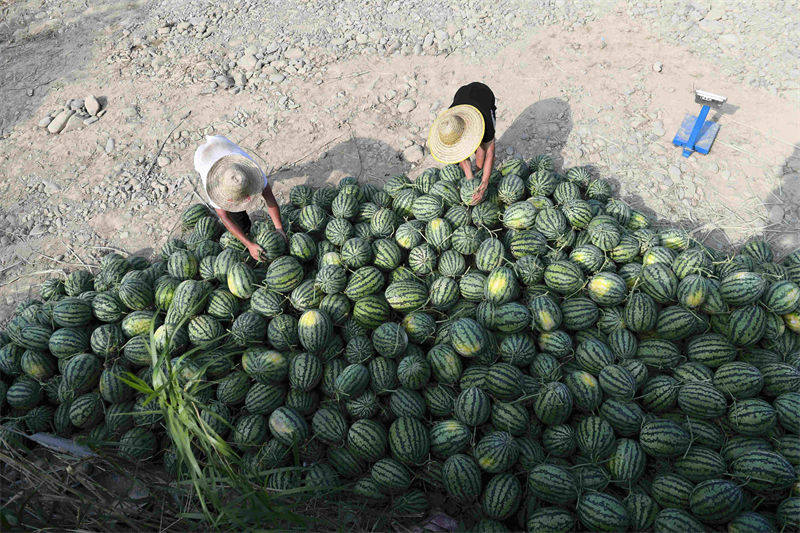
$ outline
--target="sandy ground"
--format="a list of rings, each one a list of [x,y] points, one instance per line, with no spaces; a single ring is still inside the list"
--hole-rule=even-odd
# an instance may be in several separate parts
[[[221,91],[203,95],[203,85],[181,83],[184,73],[201,68],[196,57],[182,57],[179,66],[155,78],[140,76],[123,61],[108,61],[120,25],[136,11],[130,8],[100,14],[85,35],[38,37],[66,67],[35,76],[41,86],[27,100],[12,95],[8,73],[0,90],[2,114],[12,126],[0,141],[0,221],[32,215],[32,222],[4,225],[14,238],[0,250],[0,321],[47,276],[95,262],[101,246],[145,252],[166,241],[182,209],[198,199],[191,157],[203,134],[222,133],[262,157],[278,197],[286,198],[291,185],[333,183],[346,174],[377,183],[395,173],[406,172],[412,177],[435,162],[428,156],[411,163],[416,146],[423,145],[432,116],[448,104],[457,86],[478,79],[491,86],[497,97],[498,152],[501,157],[552,153],[563,167],[592,164],[597,174],[612,180],[623,198],[662,221],[687,226],[700,238],[725,247],[762,235],[784,251],[799,245],[800,93],[778,94],[737,83],[711,61],[701,60],[682,47],[666,43],[620,10],[570,32],[553,26],[533,29],[492,57],[480,59],[462,53],[434,56],[367,57],[337,62],[308,80],[291,80],[253,94]],[[698,111],[691,93],[696,87],[727,95],[729,104],[713,116],[723,126],[710,154],[684,158],[670,142],[685,113]],[[42,116],[70,99],[92,93],[107,98],[107,113],[97,124],[54,136],[35,126]],[[59,218],[49,231],[36,227],[38,212]],[[409,97],[416,106],[409,113],[398,113],[398,103]],[[145,172],[158,155],[169,157],[170,164]],[[34,66],[29,53],[24,61],[5,64]],[[37,43],[24,41],[19,50],[33,50]],[[106,154],[108,139],[114,139],[115,149]],[[59,43],[74,48],[65,57]],[[659,73],[652,67],[657,61],[664,66]]]

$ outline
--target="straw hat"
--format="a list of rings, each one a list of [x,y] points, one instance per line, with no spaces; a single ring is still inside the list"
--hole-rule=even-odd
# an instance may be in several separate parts
[[[471,105],[463,104],[447,109],[438,115],[431,128],[428,139],[427,144],[432,156],[438,161],[445,164],[457,163],[470,157],[478,148],[483,138],[485,131],[484,117],[478,109]]]
[[[245,211],[252,206],[264,189],[264,178],[261,169],[250,159],[240,155],[234,154],[221,157],[209,169],[206,182],[207,193],[211,201],[225,210],[234,212]]]

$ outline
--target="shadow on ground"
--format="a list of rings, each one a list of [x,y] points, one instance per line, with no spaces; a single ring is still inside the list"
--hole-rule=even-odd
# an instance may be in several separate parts
[[[343,176],[353,176],[364,182],[380,184],[393,175],[410,172],[412,164],[404,158],[403,153],[376,139],[359,137],[342,142],[325,151],[318,159],[285,167],[272,175],[271,182],[279,193],[301,183],[316,186],[336,184]],[[570,106],[562,99],[547,99],[535,103],[526,108],[503,133],[498,140],[498,159],[504,159],[508,147],[512,148],[514,153],[527,157],[540,154],[551,154],[558,170],[563,165],[562,151],[573,126]]]
[[[780,185],[771,192],[765,201],[767,207],[768,221],[762,238],[773,244],[777,256],[783,256],[796,249],[800,248],[800,224],[797,219],[800,214],[800,146],[796,145],[792,153],[784,162],[781,169],[783,174]]]

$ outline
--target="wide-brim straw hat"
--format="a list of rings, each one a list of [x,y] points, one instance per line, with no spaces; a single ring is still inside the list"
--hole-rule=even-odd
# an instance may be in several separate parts
[[[462,104],[447,109],[438,115],[431,127],[427,143],[432,156],[438,161],[445,164],[457,163],[466,159],[475,153],[481,142],[485,133],[485,124],[483,116],[477,108],[466,104]]]
[[[207,193],[211,201],[224,210],[236,212],[244,211],[253,206],[264,189],[264,178],[261,169],[250,159],[240,155],[233,154],[221,157],[212,166],[208,172],[206,183]]]

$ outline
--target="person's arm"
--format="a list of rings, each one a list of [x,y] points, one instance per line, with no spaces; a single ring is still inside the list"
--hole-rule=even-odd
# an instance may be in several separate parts
[[[282,223],[279,207],[270,186],[268,184],[262,192],[262,195],[265,200],[267,207],[267,211],[275,227],[277,232],[281,234],[286,240],[286,235]]]
[[[481,183],[473,195],[471,205],[476,205],[482,201],[485,195],[488,185],[489,179],[491,175],[494,161],[495,151],[495,142],[493,139],[485,150],[484,164],[482,170]]]
[[[263,249],[259,245],[249,240],[243,231],[230,217],[228,212],[222,209],[218,208],[215,210],[226,229],[244,244],[253,259],[260,262]]]
[[[464,172],[467,180],[471,180],[475,178],[472,172],[471,163],[468,158],[458,163],[459,165]]]
[[[484,163],[482,167],[484,179],[488,181],[493,169],[493,165],[495,157],[495,143],[494,138],[486,148],[485,151]]]

